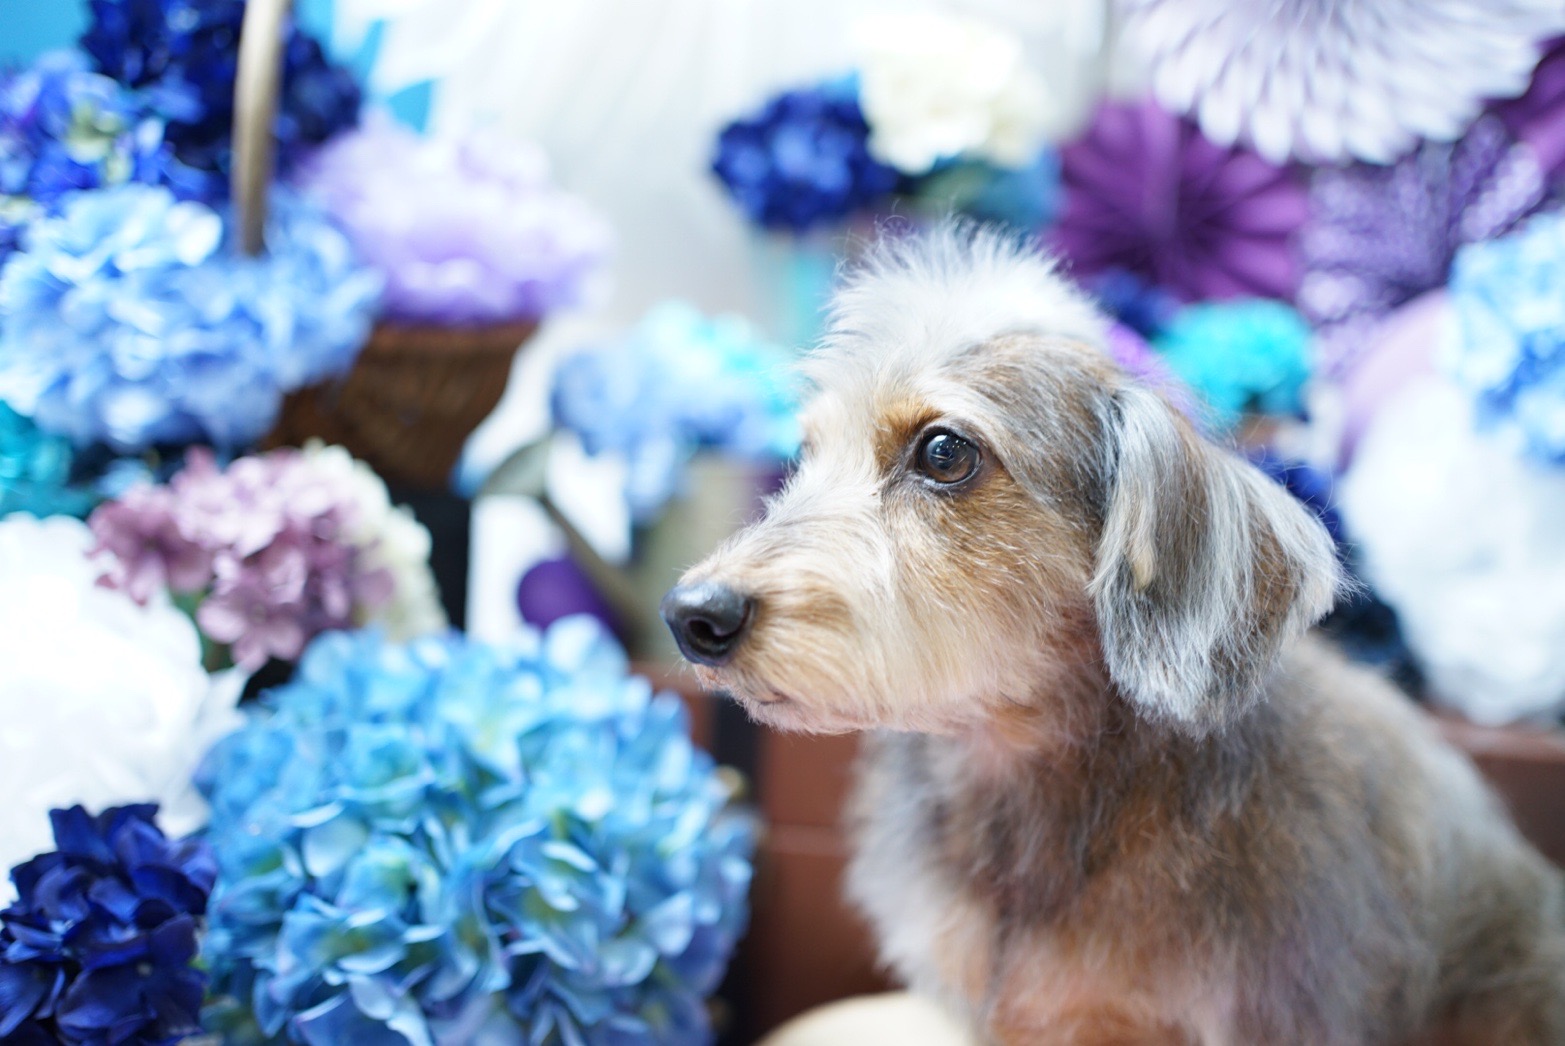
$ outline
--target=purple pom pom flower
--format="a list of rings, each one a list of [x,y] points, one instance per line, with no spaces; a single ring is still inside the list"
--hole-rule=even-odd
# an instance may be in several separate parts
[[[1257,297],[1291,299],[1297,285],[1298,265],[1291,236],[1307,215],[1304,191],[1292,174],[1247,151],[1219,146],[1204,138],[1195,127],[1152,104],[1105,104],[1085,134],[1061,151],[1066,204],[1052,237],[1079,277],[1090,277],[1114,270],[1126,270],[1187,300]]]
[[[1546,188],[1532,152],[1512,139],[1501,121],[1491,116],[1478,120],[1461,140],[1451,144],[1427,143],[1390,167],[1359,164],[1317,170],[1311,177],[1309,219],[1299,239],[1306,272],[1297,298],[1301,309],[1317,329],[1319,362],[1326,376],[1339,377],[1353,369],[1375,338],[1375,328],[1392,310],[1422,294],[1445,285],[1454,255],[1465,244],[1481,242],[1503,233],[1546,201]]]

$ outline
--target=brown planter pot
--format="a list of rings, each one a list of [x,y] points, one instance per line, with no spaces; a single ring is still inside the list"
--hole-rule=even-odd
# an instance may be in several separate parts
[[[378,324],[350,372],[342,379],[295,391],[285,399],[277,424],[265,442],[267,447],[299,445],[312,438],[343,445],[393,485],[424,490],[444,490],[469,435],[492,411],[505,390],[515,353],[538,326],[530,322],[471,328]]]

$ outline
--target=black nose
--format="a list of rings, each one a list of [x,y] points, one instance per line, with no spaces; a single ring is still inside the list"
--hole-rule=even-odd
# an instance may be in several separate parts
[[[726,663],[740,643],[752,616],[753,601],[725,585],[712,582],[676,585],[661,601],[660,612],[683,654],[692,661],[715,666]]]

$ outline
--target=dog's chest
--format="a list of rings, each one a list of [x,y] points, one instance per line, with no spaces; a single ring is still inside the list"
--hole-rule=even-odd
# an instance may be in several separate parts
[[[927,756],[917,738],[884,739],[871,751],[861,777],[851,892],[876,927],[883,956],[918,990],[945,998],[971,1015],[996,1042],[1036,1042],[1043,1029],[1063,1029],[1075,1022],[1120,1022],[1107,1030],[1133,1042],[1132,1032],[1154,1036],[1150,1041],[1223,1043],[1232,1008],[1214,968],[1217,956],[1194,957],[1167,926],[1159,926],[1145,915],[1168,907],[1147,893],[1162,888],[1156,880],[1106,867],[1078,809],[1017,792],[967,801],[932,785],[917,761]]]

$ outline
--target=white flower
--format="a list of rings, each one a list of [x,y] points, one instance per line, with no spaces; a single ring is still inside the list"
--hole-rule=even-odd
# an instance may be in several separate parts
[[[1052,111],[1045,81],[1027,64],[1020,40],[976,20],[926,12],[867,16],[855,28],[861,106],[870,129],[869,148],[874,157],[908,175],[924,174],[940,159],[959,156],[987,160],[1003,167],[1021,167],[1032,161],[1053,132],[1062,131],[1063,115]]]
[[[1485,99],[1514,97],[1526,89],[1543,40],[1565,28],[1565,6],[1557,0],[1146,0],[1118,0],[1127,52],[1149,64],[1153,89],[1160,102],[1175,112],[1196,116],[1206,136],[1223,145],[1246,141],[1274,164],[1296,159],[1319,163],[1354,158],[1386,164],[1411,149],[1419,137],[1443,142],[1457,138],[1478,114]]]
[[[1407,643],[1423,667],[1434,698],[1479,722],[1493,724],[1555,716],[1565,707],[1565,526],[1565,470],[1537,467],[1514,452],[1500,437],[1476,431],[1470,398],[1445,378],[1427,378],[1381,408],[1358,445],[1353,465],[1341,488],[1341,507],[1348,532],[1361,549],[1369,582],[1397,612]]]
[[[404,640],[444,630],[448,623],[440,602],[438,588],[429,565],[432,541],[427,529],[417,521],[406,506],[393,506],[384,482],[367,464],[354,458],[344,447],[311,440],[303,450],[304,461],[323,483],[354,507],[345,537],[362,549],[367,570],[385,569],[392,579],[393,591],[390,601],[378,607],[371,618],[361,624],[380,624],[393,640]]]
[[[0,524],[0,726],[0,871],[52,847],[48,810],[80,803],[95,812],[112,805],[146,801],[161,803],[160,825],[171,835],[185,834],[204,824],[206,809],[190,783],[197,765],[211,743],[241,722],[236,704],[244,677],[234,672],[211,677],[202,669],[200,640],[193,624],[161,591],[143,608],[122,592],[97,586],[99,567],[87,557],[94,541],[86,525],[74,519],[14,515]]]

